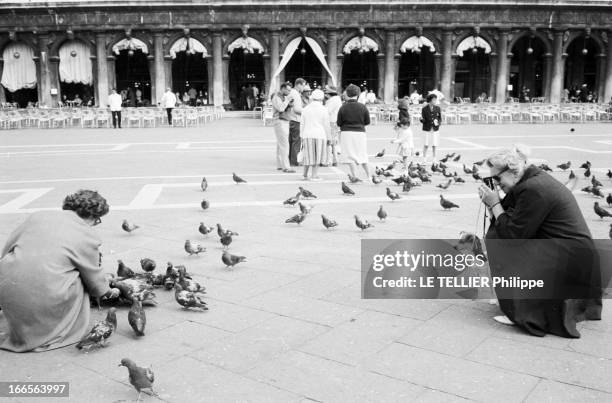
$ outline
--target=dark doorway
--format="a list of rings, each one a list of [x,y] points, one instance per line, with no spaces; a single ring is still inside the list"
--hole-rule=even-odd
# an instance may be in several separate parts
[[[600,53],[597,43],[590,37],[583,36],[574,39],[567,49],[567,56],[565,64],[565,71],[564,88],[569,89],[570,97],[582,102],[586,101],[585,88],[587,92],[596,93],[598,84],[597,75],[597,59],[596,55]],[[598,94],[594,94],[595,98]]]
[[[378,74],[377,53],[373,51],[368,51],[352,50],[350,54],[345,54],[342,66],[342,88],[346,88],[350,84],[354,84],[358,86],[362,89],[366,88],[378,95]]]
[[[93,86],[80,83],[72,83],[60,82],[60,90],[63,104],[66,100],[71,101],[75,99],[77,95],[82,100],[81,106],[95,106],[94,91]]]
[[[182,99],[183,94],[187,92],[192,88],[196,89],[199,98],[201,92],[204,102],[208,103],[208,76],[207,63],[206,59],[202,57],[202,53],[196,53],[192,54],[186,51],[176,52],[176,57],[172,63],[172,89],[174,93],[179,93]]]
[[[433,54],[428,47],[423,46],[419,52],[408,50],[401,55],[398,80],[398,97],[401,98],[405,96],[409,96],[415,89],[423,96],[435,88],[435,66]]]
[[[511,96],[515,98],[521,98],[524,89],[530,90],[527,93],[532,97],[540,97],[544,96],[543,80],[544,70],[544,59],[545,49],[544,45],[540,39],[534,36],[524,36],[515,43],[512,49],[512,56],[510,68],[510,84],[512,85]]]
[[[293,83],[295,79],[300,77],[305,79],[311,87],[318,85],[322,85],[323,81],[323,67],[310,46],[303,38],[301,43],[285,68],[285,79]]]
[[[151,83],[147,55],[140,50],[122,50],[116,58],[115,63],[116,83],[117,91],[120,92],[125,90],[127,94],[126,106],[145,106],[150,105],[151,95]],[[140,99],[137,95],[140,94]]]
[[[239,48],[235,48],[230,56],[229,73],[229,82],[230,100],[234,107],[240,110],[252,109],[260,103],[257,100],[253,101],[248,101],[248,97],[253,95],[252,88],[257,87],[258,98],[260,97],[265,87],[265,75],[263,55],[256,50],[252,53],[245,49]]]
[[[28,106],[29,103],[34,104],[38,102],[38,93],[36,88],[29,89],[25,88],[12,92],[11,92],[4,88],[6,99],[7,102],[16,103],[18,104],[20,108],[24,108]]]
[[[483,48],[475,47],[465,51],[462,57],[458,58],[455,75],[455,97],[468,98],[473,102],[480,94],[485,93],[488,97],[492,94],[488,94],[490,83],[490,58]]]

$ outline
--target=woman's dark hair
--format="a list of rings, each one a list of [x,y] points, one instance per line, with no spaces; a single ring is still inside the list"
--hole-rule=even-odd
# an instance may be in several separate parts
[[[84,219],[101,217],[107,214],[109,210],[109,206],[105,198],[102,197],[97,191],[80,189],[75,193],[67,196],[64,200],[62,208],[64,210],[72,210],[80,217]]]
[[[427,98],[426,99],[427,102],[429,102],[433,99],[436,99],[437,97],[437,95],[432,93],[433,94],[428,94]]]

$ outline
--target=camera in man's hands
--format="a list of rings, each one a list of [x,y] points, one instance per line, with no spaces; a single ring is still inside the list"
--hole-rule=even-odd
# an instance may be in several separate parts
[[[495,190],[495,185],[492,177],[486,177],[482,179],[484,180],[483,181],[487,187],[489,187],[491,190]]]

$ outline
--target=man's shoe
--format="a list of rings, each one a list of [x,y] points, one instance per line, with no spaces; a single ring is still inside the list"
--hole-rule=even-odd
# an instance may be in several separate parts
[[[281,167],[277,168],[277,170],[282,171],[283,169],[284,168],[279,168]]]
[[[294,173],[297,171],[290,169],[284,169],[283,172],[286,173]]]

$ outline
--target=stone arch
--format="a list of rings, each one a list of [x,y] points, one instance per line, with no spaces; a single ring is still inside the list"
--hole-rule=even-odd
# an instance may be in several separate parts
[[[519,40],[526,36],[530,36],[532,34],[537,38],[541,40],[544,45],[545,49],[545,53],[552,54],[553,50],[551,41],[544,32],[538,31],[531,31],[527,30],[514,35],[512,37],[508,44],[508,53],[511,53],[513,48]]]
[[[491,49],[491,53],[497,53],[497,43],[494,39],[489,33],[482,31],[481,30],[477,36],[482,38],[490,45]],[[460,43],[465,39],[469,37],[474,36],[473,32],[469,32],[458,36],[453,42],[452,47],[452,55],[457,55],[457,48]]]
[[[55,41],[53,43],[49,50],[49,57],[59,57],[59,50],[62,46],[62,45],[71,40],[79,41],[83,43],[87,46],[90,51],[90,56],[96,56],[96,50],[95,45],[90,42],[87,38],[81,35],[75,35],[71,38],[68,34],[64,34]]]
[[[116,56],[113,51],[113,46],[122,40],[126,38],[125,31],[121,31],[113,35],[111,40],[106,48],[106,52],[107,56],[111,56],[112,57]],[[144,34],[140,33],[136,34],[132,33],[130,36],[143,42],[147,45],[148,51],[148,56],[154,56],[154,47],[149,37]]]
[[[308,35],[308,33],[305,35],[300,35],[302,34],[298,32],[287,36],[282,42],[280,48],[280,55],[283,55],[285,51],[287,45],[294,39],[298,37],[303,36],[308,37],[314,40],[320,47],[323,53],[323,54],[327,56],[327,49],[325,45],[325,43],[323,43],[321,39],[316,36]]]
[[[5,48],[11,44],[14,43],[18,43],[20,42],[25,44],[29,46],[33,51],[36,58],[38,55],[38,49],[30,38],[19,37],[15,40],[11,40],[11,39],[7,37],[2,39],[4,39],[5,40],[0,40],[0,60],[1,58]]]
[[[570,32],[568,39],[564,41],[563,48],[563,53],[565,54],[570,46],[574,40],[578,39],[586,35],[585,30]],[[606,54],[606,47],[601,38],[597,35],[591,32],[589,38],[593,40],[596,44],[598,48],[598,54]]]
[[[194,31],[190,31],[189,36],[199,41],[204,45],[208,52],[207,57],[212,57],[212,42],[209,35],[204,34]],[[176,41],[185,36],[183,31],[172,33],[165,41],[165,43],[163,46],[163,55],[170,57],[169,51]]]
[[[262,45],[263,49],[263,55],[268,55],[269,51],[268,47],[264,38],[259,34],[255,32],[248,32],[246,36],[254,39]],[[223,54],[225,55],[229,54],[229,47],[234,41],[243,36],[242,34],[237,34],[229,37],[225,42],[223,46]]]

